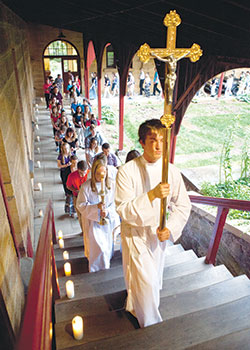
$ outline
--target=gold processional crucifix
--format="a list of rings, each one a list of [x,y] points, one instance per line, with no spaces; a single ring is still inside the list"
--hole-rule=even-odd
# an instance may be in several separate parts
[[[143,44],[137,52],[137,54],[143,63],[147,63],[151,58],[155,58],[161,61],[165,62],[164,105],[164,114],[160,119],[162,123],[166,128],[164,128],[163,148],[162,167],[162,182],[167,183],[168,181],[168,175],[169,153],[170,145],[171,125],[175,122],[175,118],[172,114],[173,93],[176,79],[176,75],[177,61],[185,57],[189,58],[191,62],[197,62],[202,54],[202,50],[198,44],[193,44],[191,48],[176,48],[176,28],[181,22],[180,16],[173,10],[165,16],[163,24],[168,27],[167,34],[167,48],[152,49],[147,43]],[[167,201],[166,198],[161,200],[160,223],[160,229],[165,228],[166,222],[166,205]]]

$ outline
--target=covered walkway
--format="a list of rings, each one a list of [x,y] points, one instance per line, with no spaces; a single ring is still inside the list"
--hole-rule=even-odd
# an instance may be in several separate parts
[[[64,213],[65,197],[60,177],[60,171],[57,167],[57,160],[58,154],[56,150],[50,118],[49,112],[45,108],[45,104],[40,99],[40,103],[36,106],[36,114],[37,124],[39,129],[35,128],[34,161],[34,178],[35,188],[38,188],[38,184],[40,183],[43,189],[34,191],[34,198],[35,212],[34,224],[35,238],[34,251],[36,251],[37,244],[39,237],[43,217],[39,217],[39,210],[45,212],[45,208],[50,197],[52,199],[55,217],[56,230],[62,230],[65,236],[69,236],[77,234],[81,232],[80,226],[78,222],[77,218],[72,218],[65,214]],[[85,154],[84,150],[80,149],[77,152],[77,157],[81,160],[85,159]],[[66,103],[65,110],[71,121],[69,104]]]

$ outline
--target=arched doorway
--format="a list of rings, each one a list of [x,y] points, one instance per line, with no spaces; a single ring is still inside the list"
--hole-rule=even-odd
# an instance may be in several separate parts
[[[58,74],[62,76],[64,83],[64,91],[65,93],[67,88],[68,82],[68,76],[67,71],[68,73],[69,69],[74,76],[78,75],[80,78],[80,56],[76,48],[70,43],[65,40],[57,40],[48,44],[45,49],[43,55],[43,59],[44,75],[47,76],[51,74],[55,79]]]

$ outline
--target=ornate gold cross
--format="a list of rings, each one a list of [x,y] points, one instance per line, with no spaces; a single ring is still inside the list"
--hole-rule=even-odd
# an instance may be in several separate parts
[[[197,62],[202,54],[202,50],[198,44],[193,44],[191,48],[176,48],[176,27],[180,25],[181,19],[174,9],[165,16],[163,23],[168,28],[167,33],[167,48],[152,48],[147,44],[142,45],[137,52],[137,54],[142,62],[147,63],[151,58],[155,58],[165,63],[165,70],[164,113],[160,119],[163,125],[165,125],[164,134],[164,138],[163,155],[162,160],[163,164],[162,169],[162,182],[168,182],[168,172],[171,126],[175,122],[175,118],[172,114],[173,91],[175,86],[177,61],[185,57],[190,59],[191,62]],[[164,228],[166,223],[166,198],[161,200],[160,230]]]

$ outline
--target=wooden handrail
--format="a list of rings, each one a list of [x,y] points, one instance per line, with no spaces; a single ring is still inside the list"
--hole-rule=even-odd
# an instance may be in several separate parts
[[[59,288],[56,277],[55,259],[54,259],[52,239],[53,229],[54,228],[52,203],[49,200],[46,210],[40,233],[40,237],[37,249],[34,265],[31,276],[30,281],[26,305],[19,339],[17,345],[17,349],[20,350],[51,349],[52,339],[52,306],[53,300],[59,298]],[[52,288],[53,293],[50,292]]]
[[[246,211],[250,211],[250,201],[243,200],[229,199],[213,197],[208,197],[197,195],[188,195],[192,203],[196,203],[214,206],[218,206],[217,214],[215,222],[212,236],[210,241],[208,250],[205,261],[208,264],[215,264],[216,257],[222,235],[224,226],[225,224],[227,215],[230,209],[234,209]]]
[[[198,195],[189,195],[189,197],[192,203],[197,203],[215,206],[219,207],[219,206],[230,209],[235,209],[247,211],[250,211],[250,201],[245,200],[227,199],[225,198],[209,197]]]

